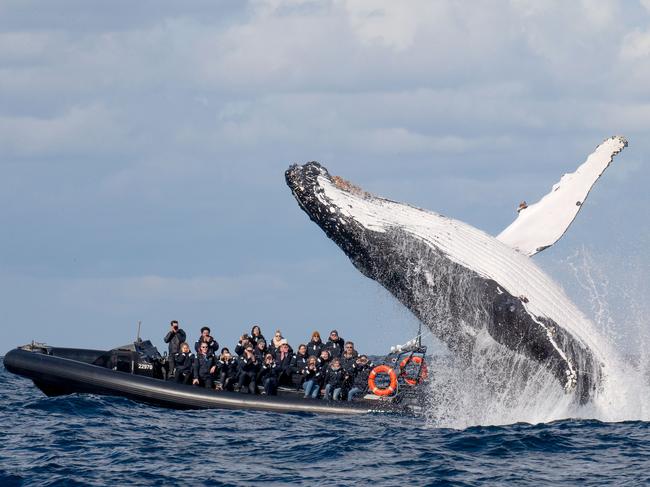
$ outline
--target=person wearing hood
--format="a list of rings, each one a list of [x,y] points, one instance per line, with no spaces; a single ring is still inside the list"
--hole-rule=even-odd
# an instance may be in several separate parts
[[[254,343],[254,352],[256,356],[257,360],[260,364],[263,362],[265,357],[268,352],[265,340],[261,339]],[[252,341],[254,342],[254,338]]]

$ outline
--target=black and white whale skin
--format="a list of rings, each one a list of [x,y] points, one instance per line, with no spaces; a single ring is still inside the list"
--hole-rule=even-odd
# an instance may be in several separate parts
[[[601,366],[605,351],[599,350],[593,326],[560,289],[529,257],[557,241],[573,220],[592,186],[612,160],[628,144],[622,137],[613,137],[604,141],[575,173],[564,176],[547,197],[520,212],[518,219],[498,239],[462,222],[419,208],[374,196],[340,178],[331,176],[327,170],[317,162],[291,166],[285,173],[286,181],[301,208],[345,253],[360,272],[379,283],[389,291],[454,352],[469,357],[477,339],[486,331],[496,342],[545,366],[553,373],[564,389],[582,403],[587,402],[597,390],[603,372]],[[511,229],[516,226],[523,228],[522,233]]]

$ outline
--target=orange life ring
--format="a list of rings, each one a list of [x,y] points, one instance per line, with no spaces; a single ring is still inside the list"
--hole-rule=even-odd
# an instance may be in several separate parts
[[[416,364],[421,364],[420,372],[419,376],[419,383],[428,378],[428,369],[426,363],[421,356],[409,356],[400,361],[400,370],[402,370],[401,376],[405,379],[406,383],[410,385],[416,385],[418,382],[417,380],[406,376],[405,366],[411,361]]]
[[[379,365],[372,369],[369,375],[368,380],[368,386],[370,391],[374,394],[380,396],[386,396],[392,394],[396,391],[397,387],[397,377],[396,373],[393,368],[392,368],[387,365]],[[375,381],[376,376],[382,373],[387,373],[390,378],[390,383],[388,387],[384,388],[380,388],[376,386]]]

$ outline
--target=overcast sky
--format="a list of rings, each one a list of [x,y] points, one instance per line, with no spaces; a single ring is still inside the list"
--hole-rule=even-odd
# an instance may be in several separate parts
[[[131,341],[138,320],[143,320],[143,335],[160,344],[173,317],[195,338],[201,325],[209,324],[222,345],[233,345],[238,335],[258,321],[267,337],[280,327],[293,345],[305,340],[315,328],[326,334],[333,327],[364,351],[376,353],[414,336],[417,324],[383,289],[357,272],[342,253],[298,207],[284,182],[284,170],[292,163],[314,160],[371,192],[444,213],[496,235],[514,219],[519,200],[537,201],[563,173],[573,171],[604,138],[621,133],[631,143],[598,183],[566,238],[535,258],[601,326],[612,328],[615,339],[632,344],[646,322],[649,262],[650,0],[528,1],[284,1],[56,1],[1,0],[0,5],[0,303],[3,350],[35,339],[57,345],[104,347]]]

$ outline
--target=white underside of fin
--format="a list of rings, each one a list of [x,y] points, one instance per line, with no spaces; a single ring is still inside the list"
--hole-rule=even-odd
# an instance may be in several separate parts
[[[596,149],[578,169],[573,173],[563,175],[559,182],[554,185],[550,193],[545,196],[538,202],[520,210],[517,219],[497,236],[498,240],[512,247],[525,255],[531,256],[551,246],[562,237],[575,218],[594,184],[610,164],[615,156],[627,146],[627,142],[623,137],[615,136],[607,139],[599,145]]]

